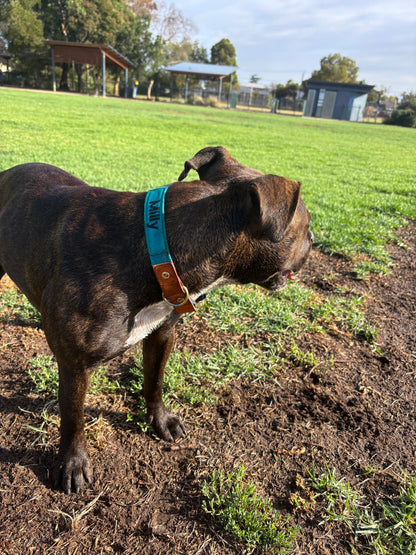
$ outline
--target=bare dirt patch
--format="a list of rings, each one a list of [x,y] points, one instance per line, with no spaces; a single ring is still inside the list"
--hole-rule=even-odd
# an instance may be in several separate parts
[[[325,294],[343,286],[365,294],[368,317],[380,329],[377,351],[365,341],[334,329],[333,333],[300,336],[299,348],[316,352],[324,362],[333,359],[333,364],[312,369],[288,364],[279,377],[279,385],[243,380],[225,385],[216,404],[197,407],[182,406],[180,411],[188,430],[187,440],[173,448],[127,421],[127,414],[135,412],[136,400],[130,394],[90,396],[87,401],[86,416],[91,460],[94,470],[94,483],[79,495],[66,495],[51,488],[50,471],[58,441],[58,427],[50,420],[46,426],[40,414],[50,399],[37,395],[26,372],[30,358],[49,351],[42,331],[14,320],[0,323],[0,554],[125,553],[129,554],[184,553],[228,554],[245,552],[243,547],[230,540],[201,509],[201,483],[216,467],[230,471],[244,462],[248,476],[261,494],[270,498],[275,508],[290,516],[291,523],[301,527],[294,552],[311,554],[344,553],[351,538],[346,530],[319,525],[320,513],[296,511],[290,498],[299,491],[299,477],[308,468],[334,467],[354,485],[370,466],[379,470],[364,486],[369,500],[391,496],[396,489],[393,472],[399,465],[410,473],[415,473],[416,323],[416,224],[400,230],[399,237],[408,248],[390,246],[395,268],[389,276],[377,276],[361,282],[354,280],[350,261],[314,251],[301,279]],[[197,316],[180,327],[177,342],[178,348],[196,353],[221,347],[228,338],[212,333]],[[109,372],[122,381],[133,363],[131,353],[112,361]],[[13,287],[5,277],[0,283],[0,288]],[[56,406],[48,409],[51,416],[56,415]]]

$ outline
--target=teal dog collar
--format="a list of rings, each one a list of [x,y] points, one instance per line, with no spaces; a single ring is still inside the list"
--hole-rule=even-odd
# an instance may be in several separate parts
[[[167,238],[165,223],[165,198],[169,185],[148,191],[145,198],[144,215],[145,234],[146,238],[148,252],[154,272],[162,291],[163,299],[179,314],[196,311],[195,303],[190,297],[187,289],[183,284],[178,275],[170,253]]]

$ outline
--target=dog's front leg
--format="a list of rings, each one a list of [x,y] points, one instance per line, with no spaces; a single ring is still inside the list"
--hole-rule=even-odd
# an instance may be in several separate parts
[[[174,326],[179,318],[175,312],[165,324],[149,335],[143,342],[144,384],[143,392],[146,402],[148,422],[150,423],[158,436],[167,441],[173,441],[184,436],[186,433],[184,426],[179,418],[167,410],[163,403],[162,394],[163,382],[165,367],[174,343],[175,337],[175,333]]]
[[[92,471],[86,451],[86,441],[84,431],[84,405],[86,393],[90,382],[90,372],[86,370],[75,371],[59,364],[59,403],[61,419],[60,431],[61,435],[58,463],[55,472],[55,487],[61,487],[66,493],[70,493],[72,489],[77,493],[81,490],[85,482],[90,483],[92,478]]]

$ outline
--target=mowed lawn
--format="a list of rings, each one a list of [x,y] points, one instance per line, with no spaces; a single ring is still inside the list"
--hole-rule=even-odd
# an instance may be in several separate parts
[[[186,160],[200,149],[210,145],[223,145],[242,163],[268,173],[283,175],[303,182],[302,195],[312,215],[312,226],[318,245],[327,251],[342,253],[356,260],[358,274],[364,275],[368,270],[385,271],[390,263],[383,245],[394,239],[394,230],[404,224],[407,219],[416,218],[416,133],[414,129],[387,126],[279,116],[268,114],[119,99],[11,90],[3,88],[0,92],[0,170],[25,162],[36,161],[57,165],[93,185],[123,190],[143,191],[176,180]],[[187,179],[197,178],[195,173]]]
[[[160,473],[157,459],[145,459],[155,478],[155,489],[144,496],[155,501],[146,509],[155,516],[167,492],[175,501],[175,510],[187,515],[190,490],[193,504],[203,491],[205,508],[213,517],[220,539],[235,515],[245,517],[237,538],[236,551],[245,541],[251,553],[269,540],[270,553],[288,553],[294,537],[324,539],[339,553],[354,539],[353,553],[415,553],[414,514],[416,483],[399,459],[400,498],[392,493],[391,486],[369,482],[371,474],[381,478],[393,465],[386,467],[383,453],[373,454],[374,446],[392,444],[370,442],[358,458],[350,440],[362,446],[373,431],[388,429],[394,442],[396,424],[401,428],[409,406],[398,390],[391,398],[385,392],[399,382],[388,373],[377,382],[373,363],[360,370],[358,379],[353,373],[355,366],[367,361],[360,353],[367,348],[377,355],[382,354],[376,340],[378,331],[366,316],[365,298],[353,290],[338,287],[327,293],[295,282],[281,292],[271,294],[257,287],[229,287],[210,293],[208,299],[187,322],[197,317],[210,335],[222,335],[217,347],[194,349],[194,342],[173,353],[168,363],[164,389],[165,403],[179,413],[192,406],[193,429],[202,428],[204,441],[197,444],[202,453],[190,459],[196,479],[185,488],[170,463]],[[344,254],[354,260],[357,274],[364,277],[368,271],[388,271],[390,263],[385,244],[397,240],[393,231],[416,217],[416,130],[379,125],[370,125],[118,99],[0,89],[0,171],[19,163],[37,161],[57,165],[93,185],[122,190],[142,191],[177,180],[185,160],[208,145],[223,145],[243,164],[303,182],[302,195],[310,211],[317,244],[326,251]],[[5,531],[16,529],[8,522],[16,522],[31,533],[47,520],[54,533],[44,537],[44,546],[54,550],[63,537],[80,538],[86,542],[104,542],[117,514],[111,502],[100,505],[99,518],[85,510],[85,498],[67,503],[40,490],[27,504],[26,474],[22,483],[13,482],[13,510],[17,491],[24,491],[25,514],[6,509]],[[212,419],[211,404],[223,395],[223,385],[245,379],[239,392],[252,387],[246,399],[260,398],[255,414],[265,425],[268,449],[264,449],[262,425],[246,428],[254,439],[243,448],[241,438],[224,417],[225,442],[213,457],[217,430],[198,420],[205,409]],[[119,398],[137,397],[137,414],[125,405],[126,418],[145,430],[141,350],[128,359],[130,382],[119,384],[105,366],[99,369],[90,393],[105,402],[107,393],[118,391],[116,412],[120,410]],[[52,356],[37,350],[27,369],[39,402],[56,397],[58,373]],[[5,289],[0,295],[0,322],[16,321],[29,326],[40,327],[40,317],[18,291]],[[292,507],[290,527],[286,507],[280,515],[252,496],[254,485],[243,489],[244,467],[275,500],[282,486]],[[56,399],[44,406],[41,425],[32,417],[33,431],[56,438]],[[315,447],[335,439],[340,448],[324,451],[330,462],[320,470],[314,468]],[[199,513],[186,530],[201,531],[208,538],[199,551],[212,542],[208,550],[218,545],[214,528],[201,526]],[[54,515],[82,515],[83,522],[67,532],[67,527],[52,519]],[[129,508],[138,491],[131,486],[117,506]],[[264,510],[260,520],[245,503],[248,497]],[[193,537],[178,534],[174,517],[175,533],[187,553]],[[171,548],[170,535],[154,533],[161,547]],[[125,546],[133,537],[128,524],[119,531]],[[274,407],[268,390],[287,392]],[[218,486],[221,477],[235,494],[226,496]],[[351,369],[343,353],[346,344],[355,361]],[[296,459],[297,444],[306,445],[304,458]],[[371,483],[367,499],[358,492],[366,483]],[[124,433],[114,425],[115,446]],[[146,524],[143,542],[148,543],[152,527]],[[147,456],[139,442],[131,453]],[[361,483],[356,493],[349,481],[360,477]],[[283,414],[292,431],[279,426]],[[245,396],[236,395],[232,403],[244,403]],[[48,519],[42,518],[41,505],[47,507]],[[305,478],[291,480],[302,468]],[[254,386],[264,383],[267,396]],[[324,413],[311,407],[322,402]],[[368,420],[361,421],[368,403]],[[34,414],[25,409],[25,421]],[[256,518],[263,526],[257,533]],[[283,467],[273,463],[284,458]],[[111,433],[104,436],[111,446]],[[336,427],[347,416],[347,424]],[[37,541],[30,536],[25,545]],[[386,410],[388,401],[395,410]],[[182,479],[189,482],[189,472]]]

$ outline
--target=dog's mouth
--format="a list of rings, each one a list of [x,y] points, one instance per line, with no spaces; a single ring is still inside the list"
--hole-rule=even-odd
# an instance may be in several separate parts
[[[295,281],[296,280],[294,274],[289,270],[287,270],[281,274],[287,277],[285,278],[291,281]]]
[[[290,270],[285,270],[282,272],[278,272],[262,282],[258,284],[268,290],[273,291],[281,290],[285,288],[288,280],[292,282],[296,280],[294,273],[294,271]]]

